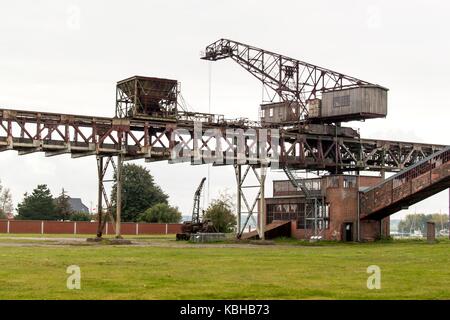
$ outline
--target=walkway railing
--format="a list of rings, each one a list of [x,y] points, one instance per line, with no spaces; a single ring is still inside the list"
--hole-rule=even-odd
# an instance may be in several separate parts
[[[444,149],[426,158],[405,170],[360,193],[360,216],[362,219],[371,218],[382,218],[411,205],[445,189],[450,187],[450,145]]]

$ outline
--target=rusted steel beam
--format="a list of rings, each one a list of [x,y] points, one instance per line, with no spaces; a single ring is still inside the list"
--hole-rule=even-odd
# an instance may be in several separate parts
[[[0,109],[0,150],[15,150],[25,153],[41,151],[50,156],[69,153],[75,158],[94,155],[101,156],[114,156],[122,153],[125,160],[142,159],[149,161],[191,162],[193,164],[213,163],[217,165],[251,164],[260,165],[265,154],[272,157],[270,165],[287,166],[293,169],[324,170],[337,173],[357,170],[388,171],[397,172],[416,163],[447,146],[441,145],[369,139],[360,139],[353,137],[300,133],[290,130],[267,129],[253,126],[230,124],[222,121],[201,123],[190,121],[179,123],[152,120],[123,119]],[[261,142],[256,138],[266,138]]]
[[[361,219],[380,219],[422,200],[432,195],[450,187],[450,146],[417,163],[409,168],[360,193],[360,215]]]

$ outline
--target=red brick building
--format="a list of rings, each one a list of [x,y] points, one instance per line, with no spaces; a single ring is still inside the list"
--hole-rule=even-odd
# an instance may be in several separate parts
[[[317,213],[318,218],[312,217],[306,206],[307,201],[304,193],[296,188],[289,180],[283,180],[273,181],[273,197],[265,198],[266,208],[266,222],[268,226],[275,221],[290,221],[290,235],[299,239],[309,239],[314,235],[320,235],[323,239],[345,241],[371,241],[389,235],[389,217],[379,220],[359,220],[359,191],[381,182],[381,177],[371,176],[331,175],[312,179],[305,179],[304,182],[315,197],[321,198],[323,205]],[[358,238],[358,227],[360,231]]]

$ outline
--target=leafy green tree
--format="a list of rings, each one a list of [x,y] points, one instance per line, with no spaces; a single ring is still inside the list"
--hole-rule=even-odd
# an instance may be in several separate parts
[[[404,232],[408,232],[416,230],[421,230],[423,233],[426,229],[426,224],[427,218],[425,214],[408,214],[406,217],[399,222],[398,229],[403,231]]]
[[[426,231],[426,226],[427,222],[434,222],[436,227],[436,231],[438,232],[442,229],[447,229],[449,224],[448,221],[448,216],[444,214],[408,214],[405,218],[400,221],[398,226],[398,230],[404,232],[409,232],[415,230],[421,230],[424,234]]]
[[[447,214],[443,214],[435,213],[430,215],[430,219],[429,221],[435,222],[436,232],[440,232],[443,229],[449,229],[449,225],[450,225],[449,221],[449,217]]]
[[[74,212],[69,216],[69,220],[72,221],[90,221],[95,219],[88,213],[84,212],[83,212]]]
[[[181,221],[182,216],[180,212],[177,207],[172,207],[165,203],[158,203],[150,208],[140,215],[138,219],[139,221],[155,223],[177,223]]]
[[[71,215],[74,213],[71,206],[69,201],[69,197],[64,189],[62,189],[62,191],[60,195],[55,199],[55,204],[56,212],[58,216],[59,219],[65,220],[69,220]]]
[[[168,195],[164,193],[160,187],[155,184],[153,176],[150,174],[149,170],[142,166],[134,164],[124,164],[122,172],[122,211],[121,215],[122,221],[137,221],[139,215],[156,204],[161,203],[168,203]],[[116,200],[116,181],[113,186],[111,198],[112,198],[113,209],[115,212]],[[117,181],[116,174],[113,179]]]
[[[12,213],[13,211],[12,196],[9,188],[4,188],[1,184],[1,180],[0,183],[0,219],[6,219],[8,214]]]
[[[43,184],[37,186],[33,191],[31,195],[25,193],[23,201],[18,205],[18,216],[15,218],[25,220],[27,219],[32,220],[58,220],[58,214],[56,211],[54,200],[50,191],[47,186],[48,185]]]
[[[204,215],[204,219],[210,219],[218,232],[226,232],[224,233],[232,232],[236,224],[236,217],[233,213],[233,206],[231,197],[226,195],[221,195],[220,199],[213,200],[209,207],[207,209]]]

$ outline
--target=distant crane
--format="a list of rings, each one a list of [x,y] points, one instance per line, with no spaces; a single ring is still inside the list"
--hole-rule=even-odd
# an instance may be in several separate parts
[[[194,195],[194,202],[192,214],[192,223],[195,224],[199,224],[200,222],[200,201],[201,195],[205,181],[206,181],[206,177],[203,177]]]
[[[200,220],[200,201],[201,195],[205,181],[206,181],[206,177],[203,177],[197,189],[194,194],[194,201],[192,213],[191,221],[185,221],[182,226],[181,229],[182,232],[177,234],[176,237],[177,240],[189,240],[192,234],[200,232],[217,232],[216,228],[213,225],[211,221],[203,219],[203,216]]]

